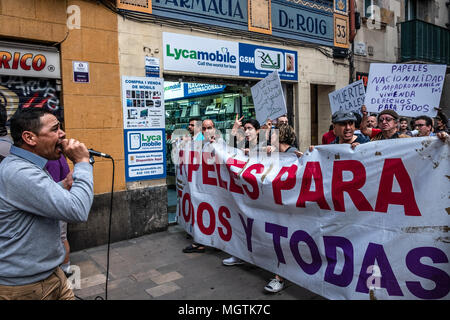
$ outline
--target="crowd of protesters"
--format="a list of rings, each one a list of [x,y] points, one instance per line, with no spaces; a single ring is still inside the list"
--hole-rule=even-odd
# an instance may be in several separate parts
[[[448,118],[440,109],[436,118],[432,119],[427,116],[419,116],[410,120],[411,128],[408,127],[408,118],[400,117],[394,110],[385,110],[377,114],[369,114],[364,105],[360,112],[338,111],[333,114],[330,129],[322,136],[322,144],[350,144],[352,150],[359,145],[373,141],[398,138],[436,136],[445,142],[449,135],[449,129]],[[274,152],[294,152],[299,158],[304,154],[298,150],[297,137],[293,128],[288,122],[288,117],[285,115],[273,120],[268,120],[262,126],[256,119],[245,119],[236,115],[235,121],[228,140],[228,144],[241,150],[247,155],[262,153],[267,154]],[[215,128],[214,121],[210,119],[202,120],[193,117],[189,123],[189,134],[188,140],[202,141],[202,144],[215,142],[222,137]],[[264,288],[268,292],[275,293],[283,290],[285,281],[280,275],[275,275]],[[205,246],[199,243],[194,242],[183,250],[184,253],[205,253]],[[228,266],[243,265],[244,261],[237,257],[231,256],[223,260],[223,265]],[[315,146],[310,146],[309,151],[313,150]]]

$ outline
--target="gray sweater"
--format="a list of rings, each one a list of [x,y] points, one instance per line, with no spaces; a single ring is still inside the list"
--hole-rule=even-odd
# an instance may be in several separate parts
[[[54,181],[44,169],[47,160],[23,149],[12,146],[9,155],[0,164],[0,285],[21,285],[33,283],[47,278],[64,260],[65,252],[60,236],[59,220],[70,222],[79,222],[86,221],[93,201],[93,183],[92,166],[86,162],[77,163],[74,167],[72,190],[67,191]]]

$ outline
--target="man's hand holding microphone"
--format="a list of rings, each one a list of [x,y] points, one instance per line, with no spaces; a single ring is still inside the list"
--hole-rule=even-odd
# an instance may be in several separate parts
[[[61,143],[64,155],[68,158],[75,164],[81,162],[89,162],[90,158],[89,150],[88,149],[85,145],[85,144],[80,142],[80,141],[73,139],[63,139]]]

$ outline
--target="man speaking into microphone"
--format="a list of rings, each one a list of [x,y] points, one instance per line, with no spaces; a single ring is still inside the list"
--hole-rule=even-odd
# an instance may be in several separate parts
[[[58,120],[52,113],[41,108],[28,108],[17,111],[10,121],[11,136],[14,142],[9,154],[0,164],[0,299],[74,299],[74,295],[62,270],[58,267],[64,260],[65,250],[60,238],[60,230],[59,221],[74,222],[87,221],[93,198],[93,169],[89,161],[89,152],[84,144],[74,139],[67,140]],[[57,184],[44,169],[47,160],[58,160],[62,153],[74,163],[73,180]],[[71,184],[70,192],[63,187]]]

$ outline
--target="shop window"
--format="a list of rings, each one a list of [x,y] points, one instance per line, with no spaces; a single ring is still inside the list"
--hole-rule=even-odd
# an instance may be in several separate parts
[[[250,87],[240,86],[233,86],[185,83],[181,83],[165,81],[165,97],[167,156],[167,175],[174,175],[174,167],[170,157],[171,149],[171,137],[174,130],[179,129],[187,129],[188,124],[190,119],[194,117],[202,120],[209,119],[213,120],[216,128],[220,130],[224,139],[226,139],[226,131],[232,128],[234,124],[236,113],[244,117],[244,119],[256,118]]]

